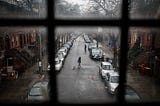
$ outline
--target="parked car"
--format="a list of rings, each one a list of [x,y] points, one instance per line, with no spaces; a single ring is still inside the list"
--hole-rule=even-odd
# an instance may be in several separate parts
[[[136,90],[132,87],[128,85],[125,85],[125,100],[128,102],[140,102],[141,101],[141,97]]]
[[[112,64],[109,62],[101,62],[99,66],[99,72],[100,76],[104,79],[107,73],[112,72],[114,72],[115,68],[113,68]]]
[[[61,47],[63,50],[64,48],[68,55],[68,53],[69,49],[67,47],[63,46]]]
[[[48,63],[47,67],[47,71],[50,71],[50,64]]]
[[[66,43],[70,45],[70,49],[73,45],[73,42],[71,41],[69,41]]]
[[[0,77],[1,81],[2,79],[13,80],[14,80],[18,79],[19,76],[18,71],[10,69],[12,70],[8,71],[7,72],[7,67],[3,68],[0,70]]]
[[[67,43],[66,42],[63,46],[63,47],[67,47],[68,50],[70,50],[71,46]]]
[[[59,53],[63,53],[64,57],[66,57],[68,49],[67,51],[67,48],[63,47],[59,49],[58,52]]]
[[[88,48],[89,52],[92,48],[97,48],[97,43],[90,43],[88,44]]]
[[[107,73],[104,81],[105,87],[110,94],[114,94],[115,92],[115,90],[119,84],[119,73],[117,72],[109,72],[111,73]]]
[[[100,48],[92,48],[90,52],[90,58],[97,60],[104,60],[104,55],[105,55],[102,49]]]
[[[55,58],[55,70],[59,72],[61,69],[63,65],[63,63],[59,58]]]
[[[87,43],[91,43],[91,42],[90,38],[86,38],[88,39],[85,39],[86,44]]]
[[[125,91],[124,96],[124,100],[125,98],[126,102],[133,102],[131,103],[135,102],[133,103],[137,102],[141,102],[142,100],[140,94],[131,86],[127,84],[124,84]],[[119,87],[120,86],[118,86],[115,91],[115,95],[117,96],[118,94],[119,89],[118,91]]]
[[[59,52],[58,52],[55,57],[59,58],[63,63],[65,59],[65,55],[63,53]]]
[[[27,104],[28,102],[31,103],[47,102],[48,102],[50,98],[49,96],[50,90],[49,82],[45,80],[46,81],[38,81],[34,83],[28,91],[26,100]]]
[[[84,34],[84,36],[83,36],[86,43],[91,43],[91,41],[89,37],[87,36],[89,35]]]

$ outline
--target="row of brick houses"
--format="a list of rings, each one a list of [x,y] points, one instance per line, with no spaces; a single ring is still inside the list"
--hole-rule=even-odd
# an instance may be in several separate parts
[[[140,47],[143,47],[145,50],[159,48],[160,46],[160,42],[159,44],[160,36],[159,38],[160,32],[158,29],[148,28],[131,28],[130,31],[129,42],[129,46],[131,49],[134,45],[136,41],[140,40]]]
[[[160,56],[160,31],[156,28],[142,28],[132,27],[129,32],[128,40],[129,52],[129,61],[130,61],[137,65],[144,64],[148,67],[152,68],[151,69],[151,74],[154,75],[160,76],[160,60],[159,62]],[[133,52],[130,51],[134,48]],[[137,47],[135,46],[136,44],[137,46]],[[132,56],[133,58],[130,57]]]
[[[3,27],[1,28],[0,29],[0,69],[2,69],[7,66],[11,65],[16,70],[22,72],[27,68],[34,64],[39,58],[39,35],[38,37],[39,32],[39,28],[25,28],[19,27],[11,28],[7,27]],[[42,40],[44,40],[43,37]]]

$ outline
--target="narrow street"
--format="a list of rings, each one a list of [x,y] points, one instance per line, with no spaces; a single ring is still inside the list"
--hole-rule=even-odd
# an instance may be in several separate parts
[[[113,96],[109,95],[107,91],[104,88],[104,84],[98,73],[98,68],[99,62],[91,60],[89,57],[88,51],[86,54],[83,48],[85,43],[82,37],[79,37],[74,43],[74,44],[69,53],[65,61],[65,63],[60,73],[57,75],[58,93],[59,102],[66,103],[108,103],[116,101],[114,99],[113,101]],[[152,76],[144,75],[136,71],[131,68],[128,68],[128,70],[126,74],[127,78],[127,84],[128,84],[135,89],[137,93],[141,96],[142,102],[150,102],[159,101],[160,95],[158,92],[160,92],[160,88],[159,81]],[[77,69],[78,64],[77,63],[78,56],[82,56],[82,65],[81,69]],[[110,51],[108,47],[104,48],[103,46],[103,48],[107,55],[113,56]]]
[[[81,35],[80,37],[75,40],[73,45],[67,57],[66,57],[64,65],[62,69],[57,75],[57,84],[58,98],[58,102],[63,103],[75,103],[84,104],[89,103],[98,104],[109,103],[113,103],[116,101],[114,97],[114,96],[109,94],[104,87],[104,84],[98,72],[98,68],[99,62],[94,60],[90,59],[88,50],[85,54],[84,48],[85,42]],[[26,101],[24,101],[29,89],[34,82],[41,80],[49,80],[48,74],[44,79],[40,79],[40,74],[36,73],[39,68],[37,63],[30,68],[25,71],[26,72],[16,80],[4,80],[0,82],[1,84],[0,89],[1,93],[0,97],[0,101],[6,103],[13,103],[17,102],[19,103],[23,103]],[[127,83],[135,89],[141,97],[143,102],[146,102],[159,101],[160,95],[158,92],[160,92],[160,88],[159,81],[152,76],[150,76],[144,75],[130,68],[128,68],[127,75]],[[47,55],[45,55],[42,60],[43,66],[43,70],[46,70],[48,61],[47,59]],[[77,65],[77,60],[80,55],[82,58],[82,67],[79,69],[77,69],[78,63]],[[105,51],[107,52],[109,48],[107,47]]]
[[[80,36],[75,40],[73,45],[65,61],[65,63],[62,70],[61,71],[57,76],[58,87],[58,99],[60,103],[78,103],[82,104],[91,103],[96,103],[100,104],[103,103],[107,103],[114,102],[113,96],[108,94],[106,89],[105,89],[103,81],[100,76],[98,70],[99,61],[95,61],[91,59],[90,59],[88,50],[85,54],[84,48],[85,42],[82,36]],[[82,68],[78,69],[77,68],[78,65],[77,60],[80,55],[82,59],[81,67]]]

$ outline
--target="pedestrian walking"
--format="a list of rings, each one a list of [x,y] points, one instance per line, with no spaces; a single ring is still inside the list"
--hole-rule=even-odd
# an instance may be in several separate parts
[[[79,57],[78,60],[78,68],[82,67],[81,66],[81,57]]]
[[[86,43],[84,49],[85,49],[85,53],[86,53],[87,45],[86,47]]]

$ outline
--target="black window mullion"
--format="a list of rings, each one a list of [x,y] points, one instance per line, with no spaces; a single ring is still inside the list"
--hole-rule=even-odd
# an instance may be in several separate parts
[[[118,61],[120,61],[119,65],[120,63],[119,71],[120,75],[119,82],[119,88],[118,95],[117,100],[118,98],[118,103],[125,103],[124,92],[125,92],[124,85],[126,83],[126,79],[127,65],[127,61],[128,45],[128,28],[129,24],[128,26],[129,21],[128,14],[129,13],[128,10],[128,0],[123,0],[122,3],[122,14],[121,27],[120,25],[121,29],[121,43],[120,47],[121,45],[120,50],[120,60]]]
[[[124,86],[126,82],[127,67],[128,65],[127,61],[128,49],[128,38],[129,28],[133,26],[142,27],[142,26],[149,27],[159,27],[159,20],[142,20],[144,19],[136,20],[131,20],[129,17],[129,12],[128,7],[129,5],[128,0],[122,0],[122,18],[118,20],[62,20],[54,19],[55,25],[53,22],[54,26],[54,28],[58,26],[80,26],[78,25],[85,26],[100,26],[98,25],[107,26],[115,26],[120,27],[121,31],[121,36],[120,53],[120,60],[119,66],[120,64],[119,70],[120,74],[119,83],[120,88],[119,90],[117,100],[118,98],[118,103],[125,103],[124,93],[125,91]],[[51,27],[52,25],[48,27],[51,31],[52,28]],[[50,33],[53,34],[53,33],[54,32]],[[56,79],[55,80],[56,82]]]
[[[115,20],[111,19],[109,20],[55,20],[54,24],[56,25],[54,26],[115,26],[113,27],[121,26],[122,25],[121,20]]]
[[[51,97],[50,102],[56,105],[58,101],[57,100],[58,96],[57,95],[57,90],[56,75],[56,71],[54,71],[55,67],[53,66],[55,66],[54,63],[54,58],[55,60],[54,56],[55,46],[55,41],[54,39],[55,35],[54,30],[56,26],[55,24],[54,13],[54,0],[47,0],[47,5],[48,3],[47,7],[48,5],[47,12],[48,18],[47,22],[48,32],[48,46],[49,50],[48,61],[50,62],[51,66],[51,70],[53,70],[53,71],[51,71],[49,72],[50,76],[50,78],[51,91],[50,95]]]

